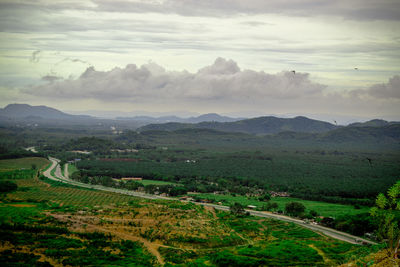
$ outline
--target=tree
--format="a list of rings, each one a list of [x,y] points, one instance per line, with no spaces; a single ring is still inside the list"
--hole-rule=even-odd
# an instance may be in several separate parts
[[[290,202],[286,204],[285,208],[285,212],[290,215],[293,216],[298,216],[305,211],[305,207],[302,203],[298,202]]]
[[[265,193],[264,195],[259,197],[259,200],[262,201],[267,201],[271,200],[271,196],[270,193]]]
[[[245,213],[245,210],[243,205],[239,203],[235,202],[234,204],[230,206],[230,212],[235,215],[237,216],[242,215],[246,214]]]
[[[388,190],[387,195],[380,193],[377,198],[375,207],[371,208],[370,213],[372,217],[377,219],[378,223],[377,238],[381,240],[385,240],[389,251],[392,257],[396,259],[398,258],[400,242],[400,238],[399,219],[396,215],[400,209],[400,180]]]

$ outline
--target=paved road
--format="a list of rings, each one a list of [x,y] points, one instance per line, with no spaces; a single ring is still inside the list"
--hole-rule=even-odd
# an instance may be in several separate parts
[[[291,222],[316,232],[319,232],[331,237],[337,239],[354,244],[377,244],[377,243],[355,236],[329,228],[318,225],[309,224],[301,220],[282,215],[262,211],[246,210],[253,216],[276,219],[282,221]],[[49,158],[52,163],[51,167],[43,173],[47,178],[65,183],[82,187],[123,194],[149,199],[178,200],[177,198],[165,197],[120,189],[119,189],[97,185],[93,185],[82,183],[72,180],[68,176],[68,171],[64,172],[65,176],[62,175],[58,159],[53,158]],[[207,203],[198,203],[194,202],[194,203],[215,208],[219,210],[229,211],[229,206],[218,205]],[[55,168],[55,176],[51,175],[51,171]]]

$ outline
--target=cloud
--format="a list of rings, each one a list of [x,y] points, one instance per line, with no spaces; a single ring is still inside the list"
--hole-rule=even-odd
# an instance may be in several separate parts
[[[366,93],[371,96],[373,97],[387,99],[393,98],[398,99],[400,99],[400,77],[399,75],[395,75],[389,79],[388,83],[375,84],[365,91],[358,91],[358,93]]]
[[[123,68],[115,68],[109,71],[96,71],[94,67],[90,67],[76,79],[58,80],[58,77],[46,76],[47,83],[43,85],[24,90],[35,95],[70,98],[87,98],[105,101],[126,101],[151,103],[155,101],[165,101],[171,103],[175,101],[231,101],[235,102],[246,101],[262,101],[267,98],[272,99],[284,99],[301,98],[321,94],[325,86],[311,81],[307,73],[282,72],[275,74],[268,74],[262,71],[241,70],[235,61],[217,58],[213,64],[202,68],[197,73],[190,73],[186,71],[168,71],[155,63],[149,63],[138,67],[134,64],[130,64]]]
[[[64,11],[64,10],[81,11],[117,12],[128,13],[153,13],[176,14],[187,16],[229,16],[241,14],[276,14],[290,16],[334,16],[344,18],[350,20],[389,20],[400,21],[400,2],[396,0],[340,0],[326,1],[304,0],[271,0],[267,1],[263,0],[193,0],[118,0],[66,1],[54,1],[50,0],[34,1],[25,0],[19,1],[4,0],[0,2],[0,9],[21,8],[32,10],[38,8],[47,12]]]
[[[52,75],[45,75],[47,76],[43,76],[42,79],[44,81],[52,83],[55,81],[63,79],[61,78],[63,77]]]
[[[345,18],[351,20],[400,20],[400,2],[393,0],[383,0],[379,1],[371,0],[344,0],[326,1],[304,0],[272,0],[268,1],[262,0],[217,0],[204,0],[200,1],[192,0],[185,0],[137,1],[121,0],[117,1],[103,0],[92,0],[96,7],[94,9],[111,12],[133,12],[140,13],[145,12],[168,13],[175,13],[186,16],[213,16],[245,14],[276,14],[292,16],[335,16]]]

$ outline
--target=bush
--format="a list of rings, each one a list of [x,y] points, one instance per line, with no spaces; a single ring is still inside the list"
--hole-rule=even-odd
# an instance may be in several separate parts
[[[17,184],[14,183],[9,181],[0,181],[0,192],[5,193],[11,192],[16,190],[18,188]]]
[[[305,211],[305,207],[302,203],[298,202],[290,202],[286,204],[285,208],[285,212],[290,215],[293,216],[299,216]]]
[[[235,215],[237,216],[242,215],[246,214],[245,213],[244,206],[241,204],[237,202],[234,203],[234,204],[230,206],[230,212]]]

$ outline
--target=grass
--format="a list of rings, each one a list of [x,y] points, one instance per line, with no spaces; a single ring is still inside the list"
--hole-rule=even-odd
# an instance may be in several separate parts
[[[146,180],[144,179],[140,181],[137,181],[141,183],[145,186],[148,185],[181,185],[176,183],[164,181],[152,180]]]
[[[68,164],[68,172],[70,176],[75,172],[78,171],[78,170],[74,164]]]
[[[40,169],[46,166],[50,162],[46,159],[37,157],[32,157],[28,158],[25,158],[5,160],[0,160],[0,171],[4,171],[20,169],[31,169],[33,164],[36,165],[37,169]]]
[[[311,201],[288,197],[275,197],[271,199],[271,202],[277,202],[279,209],[283,211],[285,208],[286,203],[295,201],[303,203],[306,208],[306,212],[312,210],[316,211],[319,215],[329,217],[338,217],[344,215],[354,215],[369,212],[370,207],[361,207],[360,209],[356,209],[350,205],[346,205],[329,203],[316,201]],[[223,195],[207,194],[195,194],[193,195],[201,198],[214,200],[217,202],[221,202],[225,205],[229,205],[237,202],[242,204],[246,206],[249,205],[254,205],[258,207],[261,207],[266,204],[266,202],[260,201],[254,197],[247,197],[239,195],[235,196],[229,195]]]

